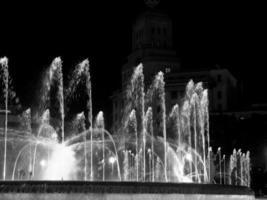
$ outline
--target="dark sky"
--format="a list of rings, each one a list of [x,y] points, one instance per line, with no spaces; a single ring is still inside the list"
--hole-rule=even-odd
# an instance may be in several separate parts
[[[146,9],[143,0],[129,0],[117,1],[89,1],[82,3],[75,0],[71,3],[39,1],[34,4],[25,2],[18,4],[1,6],[0,15],[1,24],[0,29],[0,56],[8,56],[10,60],[10,69],[15,81],[15,85],[24,105],[31,103],[41,77],[41,71],[48,67],[54,57],[59,56],[63,59],[65,73],[76,64],[84,59],[89,58],[91,66],[93,85],[94,111],[103,110],[108,112],[109,98],[113,90],[120,88],[120,72],[122,64],[126,62],[127,56],[131,50],[131,26],[137,14]],[[243,1],[239,3],[225,2],[208,3],[200,2],[196,4],[192,2],[184,3],[180,1],[162,0],[159,7],[173,18],[175,47],[182,61],[182,67],[197,68],[201,65],[211,66],[217,63],[229,65],[230,71],[240,80],[244,81],[247,98],[253,100],[253,102],[266,101],[265,71],[266,65],[266,48],[265,35],[266,22],[264,18],[263,5],[248,4]]]

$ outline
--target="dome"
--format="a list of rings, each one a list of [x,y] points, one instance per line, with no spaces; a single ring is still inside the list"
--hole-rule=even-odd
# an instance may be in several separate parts
[[[160,2],[160,0],[144,0],[146,5],[151,8],[153,8],[157,6]]]

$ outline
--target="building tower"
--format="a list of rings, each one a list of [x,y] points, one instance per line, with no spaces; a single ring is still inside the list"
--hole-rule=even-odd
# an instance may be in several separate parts
[[[120,125],[123,110],[124,100],[124,96],[128,82],[130,79],[134,69],[138,64],[143,63],[143,71],[145,78],[145,87],[148,87],[152,81],[155,75],[160,71],[164,72],[166,74],[173,72],[179,72],[180,68],[180,62],[173,47],[173,36],[172,21],[170,17],[165,13],[157,9],[157,5],[159,4],[159,0],[145,0],[147,7],[146,11],[140,14],[136,19],[132,26],[132,51],[128,57],[128,61],[122,68],[122,90],[118,92],[113,94],[112,98],[113,102],[113,131],[115,131]]]
[[[217,65],[210,69],[200,70],[197,65],[194,70],[187,71],[187,68],[181,68],[180,60],[177,56],[173,44],[173,28],[171,18],[165,13],[156,8],[160,0],[145,0],[146,5],[148,6],[147,10],[138,16],[132,26],[132,51],[128,57],[128,61],[122,68],[122,86],[121,90],[114,93],[112,97],[113,105],[113,112],[112,116],[113,120],[113,131],[116,132],[116,130],[120,125],[123,112],[124,100],[126,88],[135,67],[142,62],[143,66],[143,71],[145,78],[145,87],[148,87],[156,74],[160,71],[164,72],[165,85],[166,113],[169,113],[171,108],[183,98],[186,86],[191,79],[195,82],[203,82],[205,88],[209,88],[209,107],[211,114],[215,112],[224,112],[232,109],[236,106],[237,92],[237,81],[230,71]]]
[[[132,27],[132,51],[128,58],[128,62],[123,66],[122,71],[122,88],[124,88],[132,73],[134,67],[141,63],[143,64],[144,68],[144,73],[145,77],[146,85],[150,82],[153,76],[160,71],[167,73],[173,71],[179,71],[180,67],[180,63],[173,48],[173,38],[172,21],[170,17],[163,12],[158,10],[156,7],[159,2],[158,0],[146,0],[145,2],[149,8],[145,12],[141,13],[137,18]]]

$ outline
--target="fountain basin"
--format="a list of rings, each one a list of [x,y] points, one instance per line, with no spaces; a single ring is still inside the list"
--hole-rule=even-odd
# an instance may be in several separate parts
[[[254,200],[254,193],[247,187],[210,184],[168,183],[155,183],[133,182],[97,182],[75,181],[0,181],[0,200],[11,200],[16,199],[27,200],[32,199],[67,200],[76,199],[83,200],[87,199],[108,200],[135,200],[139,199],[146,200],[157,200],[155,199],[164,200],[190,200],[192,199],[211,200]]]

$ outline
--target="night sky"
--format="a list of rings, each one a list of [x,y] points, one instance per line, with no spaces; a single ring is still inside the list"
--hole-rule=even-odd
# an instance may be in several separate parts
[[[52,61],[57,56],[61,56],[66,73],[85,58],[89,58],[91,67],[94,112],[101,110],[110,113],[110,96],[114,90],[120,88],[121,80],[121,67],[127,60],[127,56],[131,51],[131,26],[136,16],[147,8],[142,0],[129,0],[117,1],[88,1],[83,3],[76,1],[69,3],[55,3],[47,2],[31,4],[25,2],[18,4],[1,6],[0,17],[1,22],[0,39],[0,56],[7,56],[9,60],[9,65],[16,89],[22,102],[25,107],[31,104],[41,79],[41,73]],[[227,65],[229,70],[244,84],[246,101],[253,103],[267,102],[265,81],[266,55],[265,29],[266,23],[264,19],[263,5],[248,4],[243,1],[239,3],[225,2],[209,3],[199,2],[195,5],[192,1],[186,4],[181,1],[162,0],[158,8],[163,10],[170,15],[173,20],[175,47],[182,62],[183,69],[199,69],[204,66],[210,67],[216,64]]]

